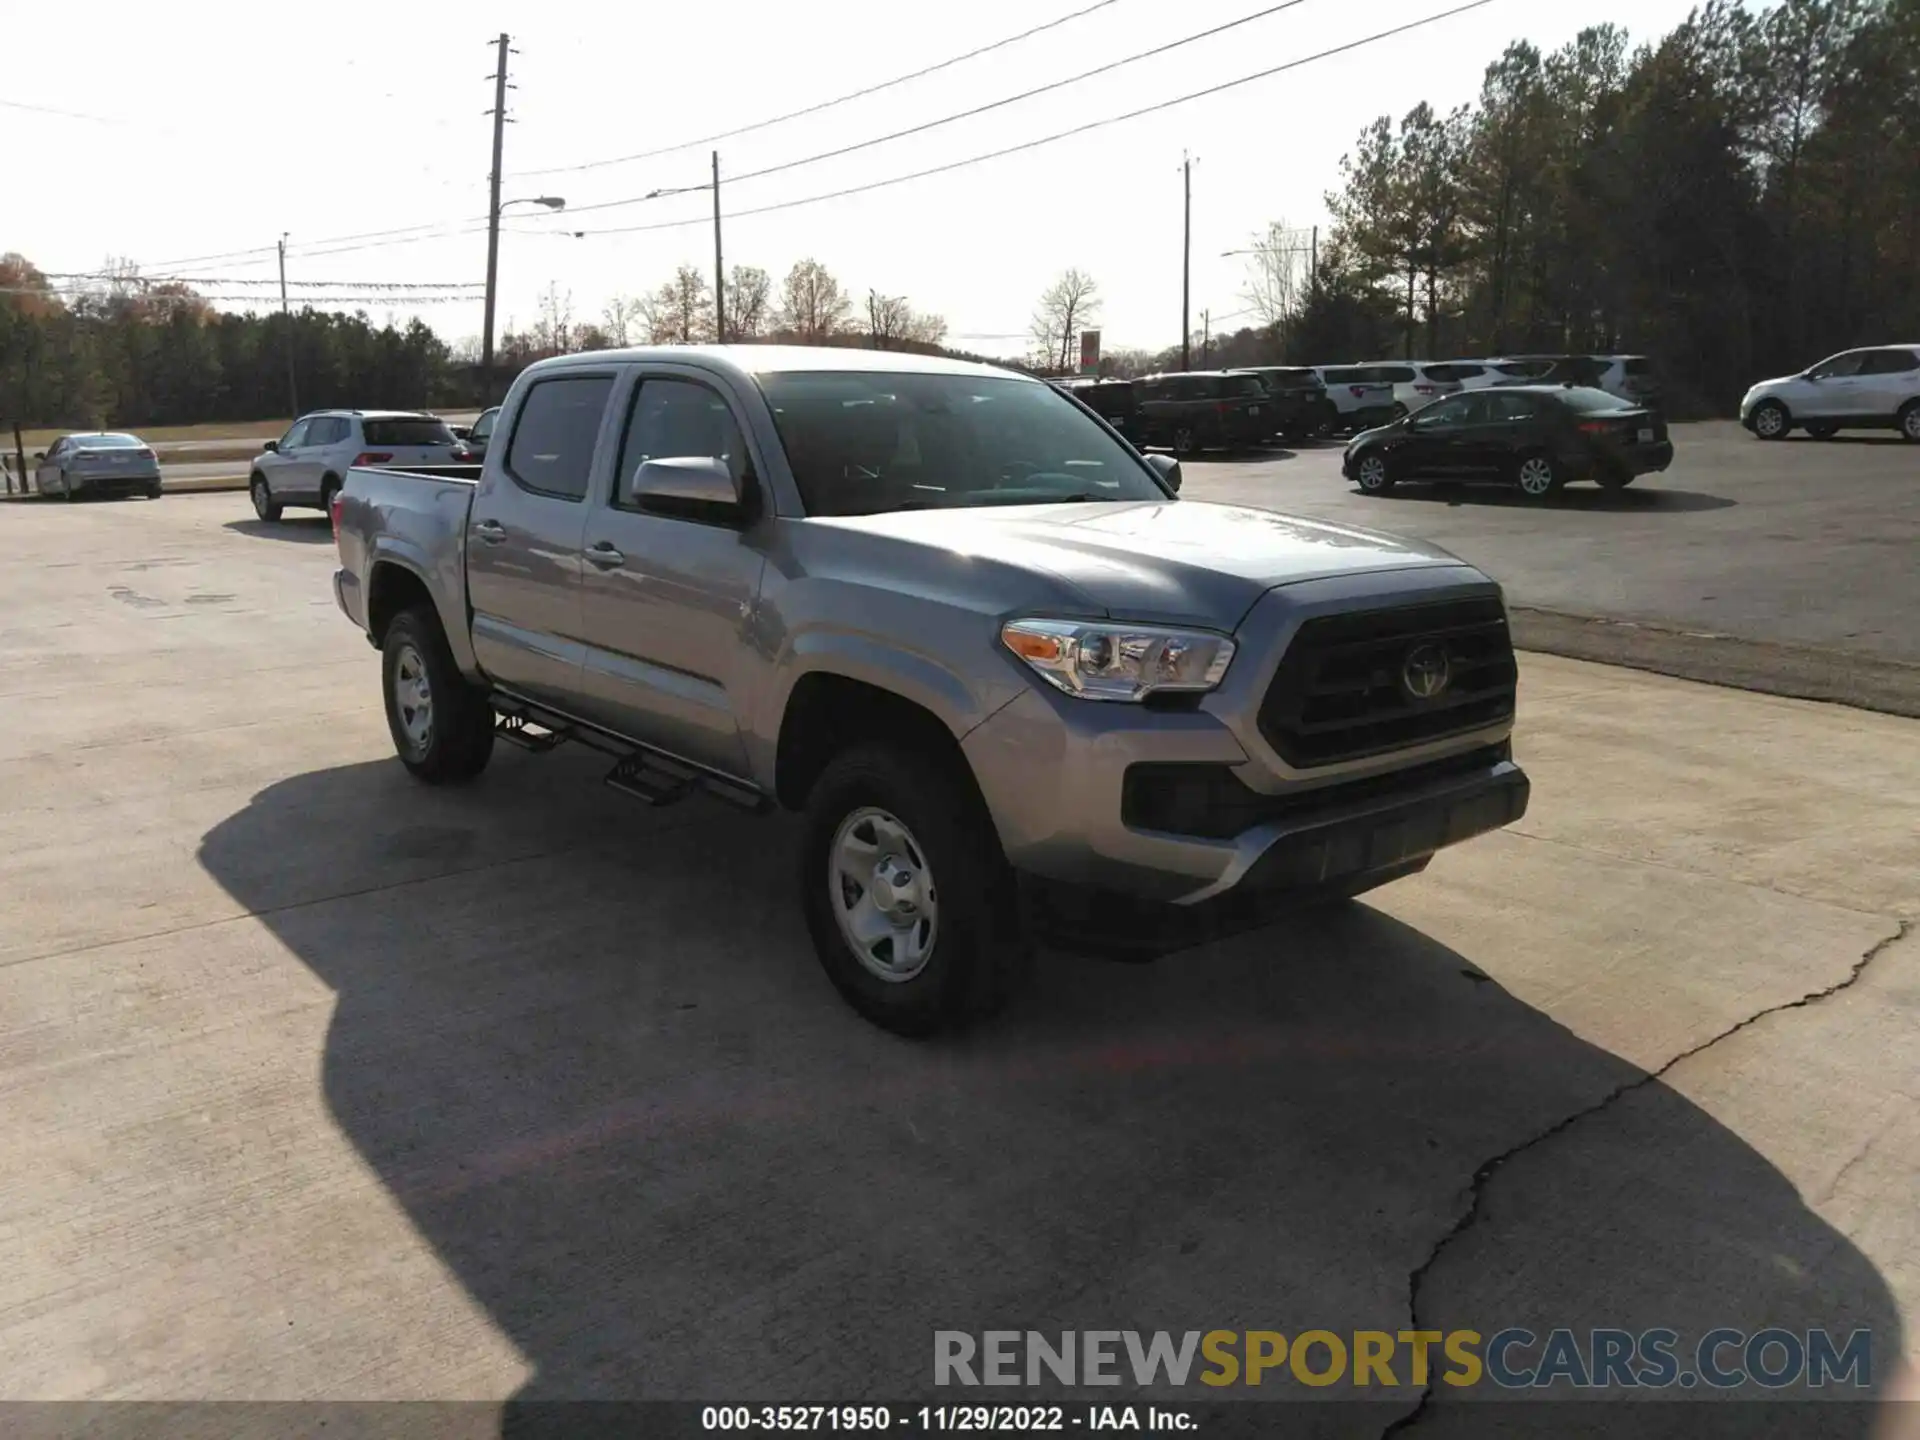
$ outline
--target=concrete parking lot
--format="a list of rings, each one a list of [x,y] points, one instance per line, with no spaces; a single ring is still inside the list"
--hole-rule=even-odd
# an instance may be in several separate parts
[[[591,756],[502,754],[476,787],[435,793],[410,783],[390,756],[372,653],[332,607],[325,519],[258,525],[240,493],[121,505],[0,506],[0,1399],[680,1397],[831,1401],[926,1394],[934,1329],[1648,1328],[1871,1328],[1881,1389],[1920,1345],[1920,936],[1920,722],[1540,656],[1524,657],[1518,753],[1537,786],[1527,819],[1360,903],[1143,968],[1048,957],[1034,987],[991,1029],[919,1046],[871,1030],[840,1003],[807,950],[790,881],[792,826],[693,803],[653,812],[602,789]],[[1191,488],[1433,532],[1544,603],[1642,557],[1645,526],[1700,527],[1662,594],[1725,588],[1745,574],[1734,523],[1775,480],[1676,472],[1635,510],[1571,501],[1538,517],[1492,500],[1359,502],[1310,457],[1195,469]],[[1755,1406],[1740,1433],[1870,1435],[1876,1416]],[[1907,482],[1877,448],[1833,448],[1881,476],[1845,482],[1850,506]],[[1441,1393],[1419,1429],[1474,1435],[1476,1393]],[[1692,1406],[1639,1407],[1635,1434],[1701,1434]],[[1780,602],[1776,628],[1804,639],[1833,624]],[[1827,582],[1876,605],[1856,574]],[[1807,464],[1785,446],[1751,463]]]

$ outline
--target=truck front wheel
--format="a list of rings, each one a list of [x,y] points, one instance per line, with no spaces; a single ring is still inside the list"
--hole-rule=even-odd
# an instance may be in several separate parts
[[[459,672],[436,614],[424,605],[405,610],[390,622],[383,641],[383,686],[387,718],[398,756],[410,773],[429,784],[471,780],[486,768],[494,742],[494,717],[486,699]]]
[[[918,1037],[967,1023],[998,1010],[1027,968],[1030,950],[1020,929],[1012,876],[982,801],[951,761],[896,745],[863,743],[830,761],[809,794],[801,852],[802,902],[814,947],[829,977],[847,1001],[870,1021],[897,1033]]]

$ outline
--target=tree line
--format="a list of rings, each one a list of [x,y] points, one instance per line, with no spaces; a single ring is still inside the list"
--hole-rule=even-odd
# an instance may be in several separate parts
[[[303,308],[289,315],[220,312],[182,284],[144,282],[124,264],[100,284],[70,295],[59,294],[24,256],[0,254],[0,422],[81,428],[160,425],[271,418],[287,414],[289,332],[300,406],[306,409],[379,403],[399,407],[429,406],[460,398],[447,344],[420,320],[376,328],[365,314]]]
[[[1342,163],[1341,185],[1326,198],[1336,222],[1314,272],[1270,330],[1274,349],[1296,363],[1530,352],[1630,352],[1654,356],[1677,408],[1725,411],[1754,379],[1798,369],[1838,349],[1920,335],[1920,0],[1785,0],[1762,12],[1728,0],[1710,0],[1664,38],[1635,46],[1618,26],[1595,26],[1550,55],[1517,41],[1486,69],[1478,101],[1442,115],[1426,103],[1371,123]]]

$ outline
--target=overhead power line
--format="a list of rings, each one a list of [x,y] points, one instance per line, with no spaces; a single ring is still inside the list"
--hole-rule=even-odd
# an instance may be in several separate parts
[[[1277,65],[1156,103],[1001,148],[916,171],[791,200],[729,212],[727,218],[743,218],[792,209],[899,185],[1017,154],[1199,100],[1409,33],[1493,4],[1495,0],[1472,1]],[[392,232],[367,232],[367,241],[302,252],[303,259],[476,234],[485,230],[484,216],[469,221],[445,221],[436,226],[415,226]],[[710,215],[574,232],[585,237],[664,231],[711,224]],[[437,228],[438,234],[415,234],[411,232]],[[590,207],[570,207],[570,214]]]
[[[820,112],[916,80],[1059,27],[1114,4],[1117,0],[1101,0],[1051,21],[907,74],[784,114],[697,139],[634,154],[560,166],[507,173],[512,178],[527,178],[584,171],[624,164],[698,148]]]
[[[308,307],[353,304],[375,304],[411,307],[419,305],[445,303],[474,303],[479,297],[468,294],[432,294],[400,296],[386,292],[382,294],[317,295],[294,297]],[[260,294],[195,294],[188,295],[130,294],[103,298],[148,301],[157,305],[190,304],[195,302],[265,304],[272,300],[272,296]],[[102,298],[97,292],[83,289],[62,289],[39,287],[0,287],[0,294],[32,296],[67,301]]]
[[[1297,7],[1306,0],[1282,0],[1263,9],[1046,84],[880,136],[728,177],[731,185],[833,159],[985,114],[1170,52]],[[573,207],[569,213],[577,214],[627,206],[654,198],[707,187],[695,186]]]
[[[42,272],[49,279],[142,287],[158,284],[268,286],[278,283],[273,277],[197,276],[141,273],[129,275],[106,272]],[[483,281],[427,282],[365,280],[289,280],[285,283],[291,289],[332,289],[358,291],[454,291],[480,288]]]
[[[1166,100],[1023,142],[921,170],[806,197],[730,212],[726,218],[734,219],[792,209],[907,183],[1023,152],[1198,100],[1390,39],[1490,5],[1495,0],[1471,0],[1450,9],[1243,76]],[[708,216],[609,228],[584,232],[588,236],[636,233],[709,224]]]

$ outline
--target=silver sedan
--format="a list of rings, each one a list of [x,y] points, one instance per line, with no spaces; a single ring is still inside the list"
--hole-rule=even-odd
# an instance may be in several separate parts
[[[141,494],[158,499],[162,489],[161,474],[155,452],[135,435],[105,432],[65,435],[47,451],[37,453],[36,489],[43,495],[63,494],[69,501],[84,495],[120,495]]]

